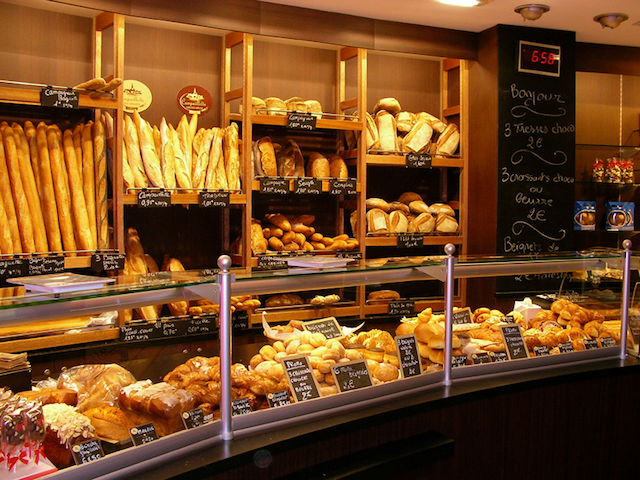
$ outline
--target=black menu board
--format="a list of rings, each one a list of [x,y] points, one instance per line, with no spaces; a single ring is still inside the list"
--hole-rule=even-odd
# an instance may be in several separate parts
[[[498,121],[497,255],[535,255],[573,250],[573,223],[575,162],[575,32],[498,25],[498,76],[499,98]],[[517,71],[521,41],[551,47],[560,52],[561,67],[558,77]],[[498,277],[496,290],[503,293],[547,291],[557,289],[564,273],[557,273]]]

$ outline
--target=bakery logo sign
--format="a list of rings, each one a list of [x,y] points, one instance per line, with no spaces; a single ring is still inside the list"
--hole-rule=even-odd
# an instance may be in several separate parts
[[[200,86],[190,85],[180,90],[177,96],[177,104],[184,114],[204,114],[208,112],[212,105],[212,98],[209,92]]]
[[[125,112],[132,113],[135,111],[141,112],[149,108],[152,102],[152,95],[150,89],[142,82],[135,80],[126,80],[122,83],[124,84],[123,95],[123,105]]]

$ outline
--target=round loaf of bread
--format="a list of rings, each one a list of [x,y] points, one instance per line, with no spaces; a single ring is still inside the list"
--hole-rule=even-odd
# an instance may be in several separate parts
[[[433,203],[429,208],[429,212],[433,215],[437,215],[441,213],[444,213],[451,216],[455,216],[455,213],[453,209],[450,205],[442,203]]]
[[[370,292],[367,297],[368,300],[390,300],[399,299],[400,295],[397,291],[388,289],[380,290]]]
[[[409,206],[407,204],[399,202],[400,201],[393,201],[388,203],[388,204],[390,211],[393,211],[398,210],[404,212],[405,214],[409,214],[410,212]]]
[[[435,227],[436,232],[449,233],[454,233],[458,231],[459,226],[457,221],[452,217],[444,213],[440,213],[437,217]]]
[[[413,334],[415,330],[415,326],[409,323],[400,323],[400,325],[396,328],[395,332],[396,336]]]
[[[308,164],[307,162],[306,176],[310,177],[321,178],[326,178],[330,177],[330,169],[329,162],[327,158],[321,154],[317,152],[312,152],[309,157]]]
[[[428,213],[423,213],[419,215],[411,222],[415,228],[414,232],[425,233],[429,233],[434,231],[436,222],[435,217]],[[411,226],[408,230],[411,231]]]
[[[401,106],[397,99],[390,97],[380,99],[374,107],[373,113],[374,115],[381,110],[385,110],[395,116],[401,111]]]
[[[410,131],[416,121],[416,116],[413,112],[401,111],[396,116],[396,122],[398,131],[406,133]]]
[[[346,179],[349,177],[348,169],[346,164],[343,158],[338,155],[335,155],[330,158],[330,174],[331,178]]]
[[[416,214],[427,213],[431,213],[428,205],[423,201],[419,200],[416,200],[409,203],[409,207],[411,212]]]
[[[285,116],[287,115],[287,108],[285,103],[282,99],[275,97],[269,97],[265,99],[265,103],[268,110],[268,115]]]
[[[400,195],[400,196],[397,201],[408,205],[413,201],[423,201],[423,198],[417,193],[409,191],[407,191]]]
[[[444,337],[445,332],[443,327],[437,323],[419,323],[415,328],[414,332],[418,340],[426,344],[427,344],[432,336],[437,335]]]
[[[370,198],[366,199],[366,206],[367,210],[371,209],[376,208],[383,210],[385,212],[390,212],[390,208],[389,204],[384,200],[385,199],[372,197],[373,198]]]
[[[408,231],[408,220],[406,216],[402,211],[398,210],[393,210],[389,215],[389,231],[396,233],[403,233]]]

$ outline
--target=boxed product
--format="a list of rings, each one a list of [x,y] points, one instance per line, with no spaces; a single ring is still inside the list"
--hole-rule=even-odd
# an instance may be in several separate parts
[[[576,201],[574,209],[574,230],[595,230],[596,220],[596,202],[590,201]]]
[[[606,229],[610,231],[629,231],[634,230],[634,202],[607,202],[606,207]]]

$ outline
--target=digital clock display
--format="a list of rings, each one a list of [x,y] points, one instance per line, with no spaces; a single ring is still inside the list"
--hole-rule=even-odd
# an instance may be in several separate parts
[[[519,54],[518,71],[522,72],[542,75],[560,77],[560,70],[561,50],[559,46],[548,45],[524,41],[521,40],[519,44]]]

